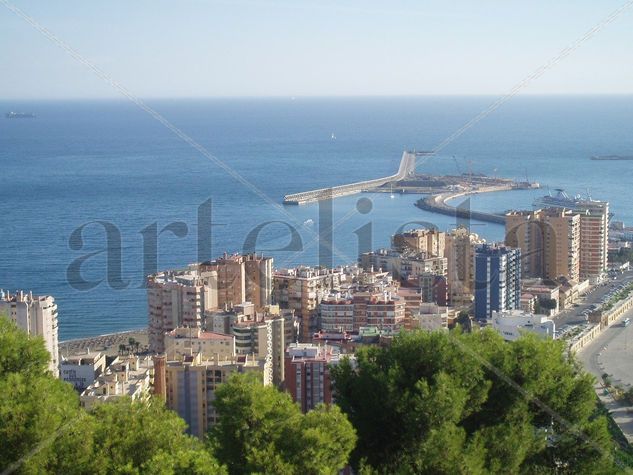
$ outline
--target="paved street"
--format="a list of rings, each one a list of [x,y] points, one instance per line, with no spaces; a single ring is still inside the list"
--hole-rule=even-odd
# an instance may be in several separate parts
[[[627,388],[633,386],[633,324],[623,328],[621,321],[627,317],[633,319],[633,311],[629,311],[617,322],[607,329],[591,343],[584,348],[577,355],[587,371],[596,376],[596,391],[611,413],[614,419],[623,431],[629,442],[633,442],[633,408],[627,406],[614,400],[609,394],[605,394],[601,384],[602,380],[601,376],[605,373],[609,373],[614,384]]]
[[[611,278],[607,283],[595,287],[579,301],[579,306],[564,310],[553,318],[556,324],[557,328],[559,328],[566,324],[576,324],[585,323],[585,317],[581,315],[583,311],[588,309],[591,305],[600,304],[603,298],[612,290],[616,287],[623,284],[627,284],[633,281],[633,269],[622,274],[617,275],[616,279]]]

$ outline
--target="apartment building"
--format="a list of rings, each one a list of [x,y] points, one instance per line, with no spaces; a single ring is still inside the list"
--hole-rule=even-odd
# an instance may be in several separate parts
[[[444,256],[447,260],[447,276],[449,300],[453,304],[465,304],[471,302],[474,290],[474,250],[476,245],[486,242],[476,234],[470,232],[466,227],[459,227],[446,234],[445,239],[445,251]]]
[[[251,372],[258,374],[265,385],[270,385],[271,381],[267,379],[266,362],[245,356],[238,356],[228,359],[222,360],[217,356],[208,360],[202,358],[200,354],[185,356],[181,356],[176,359],[166,360],[162,357],[157,357],[158,361],[156,365],[155,379],[158,383],[155,387],[155,394],[165,400],[167,407],[175,411],[187,424],[187,433],[202,439],[206,436],[209,429],[217,422],[218,418],[214,405],[215,391],[219,385],[226,382],[232,374]]]
[[[179,327],[202,328],[204,323],[204,314],[206,310],[217,308],[218,302],[218,296],[213,277],[208,272],[204,276],[196,269],[179,271],[166,271],[148,277],[147,285],[149,330],[149,347],[152,352],[161,353],[165,352],[165,334]]]
[[[531,211],[514,211],[506,214],[506,245],[520,248],[522,255],[522,271],[524,275],[531,277],[541,277],[549,279],[555,279],[561,276],[574,280],[579,280],[581,256],[581,215],[577,212],[571,210],[556,208],[550,208]]]
[[[577,202],[576,211],[580,213],[580,279],[598,279],[607,271],[608,267],[609,218],[609,202],[587,200]]]
[[[285,359],[286,371],[285,387],[295,402],[299,403],[303,412],[306,413],[321,403],[332,404],[332,388],[329,371],[329,365],[338,363],[340,355],[337,349],[331,346],[322,346],[311,344],[294,343],[288,346]]]
[[[441,232],[436,229],[416,229],[396,234],[392,238],[392,248],[397,251],[401,252],[412,251],[418,253],[422,253],[429,257],[442,257],[445,253],[445,233]]]
[[[86,388],[80,395],[80,405],[88,410],[96,404],[112,401],[118,398],[127,397],[133,400],[143,400],[147,398],[151,391],[153,368],[153,360],[148,357],[143,358],[133,355],[117,357],[95,381]]]
[[[432,303],[423,303],[420,307],[418,313],[413,316],[411,329],[423,329],[427,331],[443,331],[448,330],[448,320],[449,314],[446,306],[442,306]]]
[[[77,391],[82,392],[102,374],[106,371],[106,357],[104,353],[98,352],[87,352],[79,355],[62,356],[60,366],[60,379],[73,385]]]
[[[480,320],[490,319],[493,311],[500,311],[516,309],[520,308],[521,290],[521,250],[500,245],[481,244],[475,248],[475,317]]]
[[[232,335],[208,331],[204,331],[198,328],[179,327],[165,334],[165,353],[173,359],[177,354],[184,355],[200,354],[203,359],[210,359],[217,355],[222,359],[231,358],[236,355],[235,341],[235,337]]]
[[[235,321],[231,326],[232,335],[235,339],[236,355],[250,355],[257,359],[267,361],[266,369],[269,373],[265,377],[275,385],[280,385],[284,379],[284,352],[286,347],[285,330],[285,321],[283,317],[279,316],[249,321],[250,320]]]
[[[406,313],[406,300],[395,292],[388,291],[380,292],[357,291],[351,294],[344,295],[333,293],[320,303],[320,323],[321,329],[327,332],[359,332],[360,328],[370,326],[382,329],[398,329],[404,326]]]
[[[327,269],[307,267],[300,267],[292,269],[285,269],[277,271],[273,278],[273,288],[274,300],[280,307],[293,310],[300,323],[300,338],[304,341],[309,341],[312,334],[318,330],[318,315],[319,305],[332,291],[340,288],[341,282],[345,280],[345,275],[340,269]]]
[[[222,308],[231,308],[244,302],[250,302],[254,305],[256,310],[260,310],[267,305],[271,304],[272,292],[273,258],[252,254],[243,255],[237,254],[230,255],[225,254],[221,257],[211,261],[204,262],[198,265],[199,272],[204,275],[208,274],[216,279],[215,286],[217,290],[217,307]]]
[[[446,275],[448,266],[447,259],[442,256],[428,256],[421,252],[408,251],[405,253],[396,250],[388,249],[379,249],[379,250],[361,254],[359,261],[361,267],[367,271],[376,270],[380,270],[391,273],[395,279],[404,281],[413,276],[417,276],[426,273],[431,273],[439,275]]]

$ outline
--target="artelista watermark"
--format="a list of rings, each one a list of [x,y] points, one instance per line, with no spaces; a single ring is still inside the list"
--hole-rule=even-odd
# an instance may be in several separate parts
[[[68,238],[68,247],[78,255],[67,265],[66,276],[69,285],[77,291],[88,291],[103,285],[115,290],[124,290],[132,286],[145,287],[145,277],[159,272],[160,237],[166,234],[181,240],[190,236],[190,229],[196,229],[197,262],[210,261],[219,256],[214,255],[213,230],[216,225],[212,222],[213,210],[213,199],[208,199],[197,207],[197,216],[195,224],[182,221],[174,221],[162,226],[155,222],[139,229],[136,234],[142,241],[142,277],[141,282],[132,282],[123,278],[123,262],[129,263],[133,256],[124,256],[123,235],[116,223],[104,220],[96,220],[85,223],[74,229]],[[332,199],[318,201],[318,221],[315,229],[309,229],[302,223],[283,220],[268,220],[254,225],[243,238],[240,253],[245,254],[257,253],[295,255],[300,258],[307,246],[318,245],[318,266],[332,268],[336,257],[339,262],[343,260],[345,264],[354,264],[361,254],[376,250],[373,241],[374,222],[370,217],[374,205],[371,199],[365,196],[357,200],[348,217],[354,214],[367,215],[367,222],[355,230],[355,253],[351,256],[342,253],[334,246],[334,232],[343,223],[334,221]],[[260,247],[260,235],[271,226],[281,227],[286,235],[286,244],[278,248]],[[439,230],[437,224],[421,220],[410,220],[393,229],[392,235],[416,228]],[[471,220],[463,214],[465,209],[470,209],[470,199],[457,206],[460,211],[451,228],[463,227],[471,230]],[[100,238],[91,237],[89,243],[85,235],[87,228],[100,228],[103,232]],[[516,236],[517,229],[509,231],[508,236]],[[546,233],[542,224],[539,232]],[[522,260],[531,258],[524,254]],[[237,235],[234,242],[241,242]],[[287,262],[301,259],[288,259]]]

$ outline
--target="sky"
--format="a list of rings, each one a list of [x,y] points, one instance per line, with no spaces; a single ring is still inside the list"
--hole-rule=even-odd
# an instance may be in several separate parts
[[[138,97],[153,98],[261,96],[379,96],[400,95],[503,94],[603,20],[627,0],[531,0],[417,0],[374,1],[336,0],[181,0],[122,0],[100,1],[0,0],[0,99],[50,99],[111,98],[120,96],[118,92],[4,5],[7,1],[56,35]],[[633,94],[633,62],[630,55],[633,42],[633,6],[521,92],[527,94]]]

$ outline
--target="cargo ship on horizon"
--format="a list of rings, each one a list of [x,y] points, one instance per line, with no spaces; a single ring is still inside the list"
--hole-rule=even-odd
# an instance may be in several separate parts
[[[633,155],[626,156],[616,155],[611,155],[597,156],[595,155],[589,158],[592,160],[607,161],[633,160]]]

